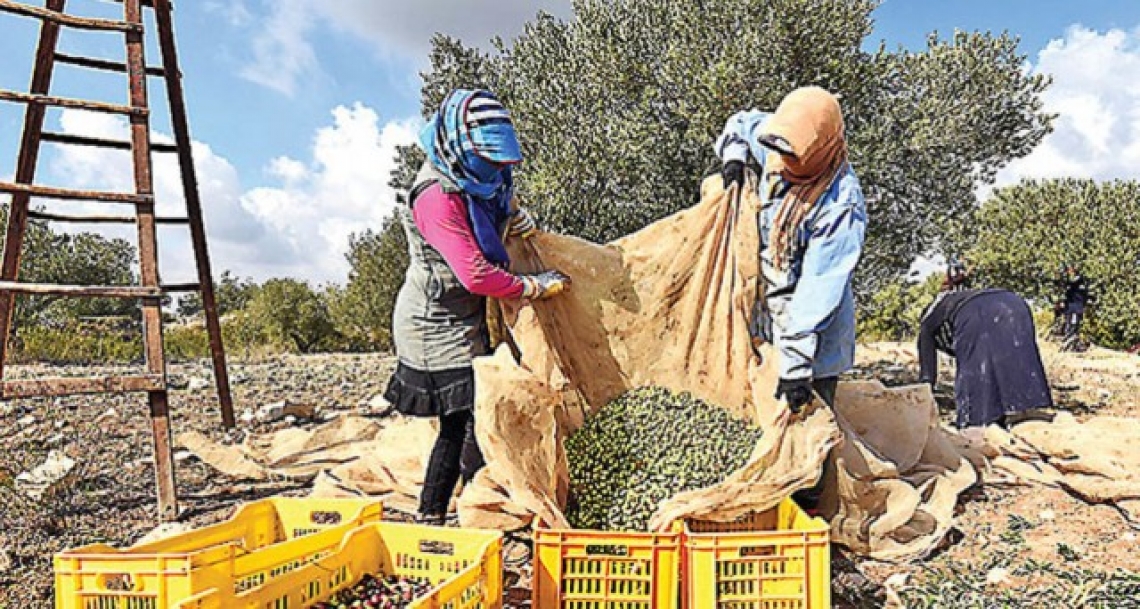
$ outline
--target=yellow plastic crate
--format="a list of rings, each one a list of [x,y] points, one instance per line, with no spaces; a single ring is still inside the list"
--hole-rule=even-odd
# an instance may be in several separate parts
[[[791,499],[785,499],[776,509],[756,514],[738,523],[686,522],[683,540],[682,563],[684,608],[691,609],[827,609],[831,607],[830,531],[826,521],[806,515]]]
[[[227,588],[236,593],[254,588],[331,552],[352,528],[382,520],[382,504],[374,500],[297,498],[273,498],[243,505],[228,521],[125,549],[98,544],[65,551],[55,556],[55,604],[58,609],[163,609],[207,590]]]
[[[437,585],[431,591],[408,606],[412,609],[500,609],[502,605],[502,534],[497,531],[436,527],[382,522],[356,528],[343,537],[334,551],[278,577],[259,587],[234,595],[232,586],[223,586],[173,605],[172,609],[297,609],[330,599],[336,592],[352,586],[366,575],[394,575],[426,579]],[[273,562],[288,564],[292,558],[284,544],[265,550],[274,557]],[[300,546],[312,541],[311,553],[324,546],[315,539],[326,532],[296,541]]]
[[[534,532],[535,563],[532,596],[534,609],[675,609],[678,601],[681,533],[634,533],[579,530],[539,530]]]

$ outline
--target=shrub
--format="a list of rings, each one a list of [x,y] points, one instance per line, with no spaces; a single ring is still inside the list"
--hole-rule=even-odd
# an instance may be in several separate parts
[[[368,231],[351,237],[347,256],[351,268],[346,288],[335,288],[328,291],[329,311],[336,329],[344,337],[347,347],[353,350],[391,349],[391,320],[396,297],[403,282],[408,264],[407,242],[404,229],[394,214],[385,220],[379,231]]]
[[[922,315],[938,293],[943,277],[939,272],[920,282],[897,281],[889,284],[874,294],[862,304],[857,323],[857,333],[862,341],[899,341],[916,339],[920,328]]]

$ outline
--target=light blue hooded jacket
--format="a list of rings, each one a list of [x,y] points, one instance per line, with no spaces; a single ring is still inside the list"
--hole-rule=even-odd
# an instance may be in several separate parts
[[[855,306],[851,280],[861,255],[866,223],[865,202],[858,179],[848,163],[799,228],[794,252],[785,270],[776,270],[769,247],[771,226],[786,188],[776,187],[775,196],[767,178],[761,179],[760,192],[762,206],[759,215],[761,269],[766,286],[766,315],[762,303],[757,303],[753,331],[773,343],[780,353],[780,377],[788,380],[829,378],[837,376],[853,367],[855,345]],[[763,165],[769,150],[758,141],[770,114],[752,109],[730,117],[714,148],[722,161],[754,159]]]

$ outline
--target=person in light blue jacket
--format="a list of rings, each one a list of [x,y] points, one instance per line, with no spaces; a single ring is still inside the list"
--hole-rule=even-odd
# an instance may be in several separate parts
[[[779,380],[776,394],[794,414],[811,404],[815,395],[832,408],[839,376],[853,366],[855,343],[855,305],[851,280],[861,256],[866,224],[865,202],[859,182],[847,158],[842,113],[837,99],[823,88],[807,87],[790,92],[774,113],[749,110],[730,117],[715,149],[723,164],[722,175],[726,189],[742,190],[752,184],[760,190],[761,206],[759,217],[764,295],[753,311],[753,335],[775,346],[779,354]],[[796,498],[810,505],[818,500],[818,487]],[[746,166],[758,170],[758,181],[746,182]]]

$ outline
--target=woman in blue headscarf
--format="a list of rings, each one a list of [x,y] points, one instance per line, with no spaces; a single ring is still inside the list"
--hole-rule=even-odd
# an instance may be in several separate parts
[[[474,435],[474,385],[473,358],[489,352],[488,332],[485,320],[486,298],[538,300],[553,296],[568,288],[569,279],[555,270],[532,275],[513,275],[508,269],[510,260],[502,238],[507,237],[527,238],[537,229],[528,212],[513,206],[513,167],[523,160],[510,112],[488,91],[459,89],[452,92],[420,133],[420,144],[428,157],[416,178],[406,204],[397,208],[408,239],[410,264],[393,312],[393,336],[399,362],[384,397],[406,415],[439,417],[440,431],[429,461],[419,508],[419,521],[442,525],[447,514],[449,501],[460,478],[469,481],[484,463]]]

